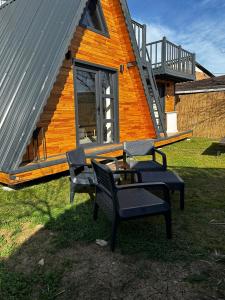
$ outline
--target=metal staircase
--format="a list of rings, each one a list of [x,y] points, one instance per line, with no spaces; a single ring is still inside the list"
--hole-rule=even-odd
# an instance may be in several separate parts
[[[158,89],[156,82],[151,63],[147,62],[146,65],[146,67],[144,67],[146,75],[146,79],[149,91],[150,96],[152,100],[152,110],[153,110],[159,134],[164,134],[162,135],[167,136],[167,134],[165,124],[165,115],[161,106],[160,97]]]
[[[151,99],[152,110],[154,113],[155,118],[157,127],[158,135],[158,136],[162,135],[167,136],[167,134],[165,126],[165,117],[161,106],[159,93],[152,67],[151,59],[147,50],[146,41],[146,25],[142,25],[135,21],[133,21],[133,26],[139,51],[143,64],[143,68]]]

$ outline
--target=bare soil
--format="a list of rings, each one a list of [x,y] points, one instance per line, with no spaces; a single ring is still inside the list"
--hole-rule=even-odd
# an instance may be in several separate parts
[[[213,259],[209,261],[197,261],[190,263],[167,263],[159,261],[151,261],[151,259],[144,259],[140,256],[121,255],[118,247],[116,253],[111,253],[108,247],[101,247],[93,243],[92,244],[76,242],[69,248],[58,250],[52,248],[55,233],[41,228],[37,227],[32,230],[28,227],[18,239],[19,243],[23,242],[23,247],[16,253],[8,259],[7,264],[8,268],[16,272],[21,272],[31,277],[36,270],[46,272],[49,270],[63,270],[60,280],[60,284],[55,294],[54,299],[64,300],[81,299],[94,299],[98,300],[103,299],[149,299],[198,300],[225,299],[225,290],[222,288],[224,284],[225,264],[220,264]],[[36,285],[33,291],[33,299],[42,299],[38,297],[40,289],[44,289],[49,287]],[[37,263],[44,258],[44,266],[41,266]]]

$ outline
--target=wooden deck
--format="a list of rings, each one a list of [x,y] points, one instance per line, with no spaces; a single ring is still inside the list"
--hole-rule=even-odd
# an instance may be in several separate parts
[[[41,162],[35,162],[24,165],[19,169],[14,171],[11,171],[10,174],[0,173],[0,182],[4,184],[12,186],[20,184],[37,179],[43,178],[49,176],[67,171],[68,171],[68,167],[65,155],[60,155],[62,156],[52,157],[45,161]],[[86,150],[86,153],[89,154],[118,157],[122,155],[123,144],[121,142],[120,144],[108,145],[103,146],[89,149]],[[189,131],[169,136],[166,138],[161,138],[154,140],[155,147],[162,147],[192,137],[192,131]]]

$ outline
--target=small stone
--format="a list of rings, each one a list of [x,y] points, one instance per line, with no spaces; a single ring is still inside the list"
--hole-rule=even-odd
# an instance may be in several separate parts
[[[38,265],[43,266],[44,266],[45,262],[44,259],[41,259],[38,263]]]
[[[102,247],[106,247],[108,244],[108,242],[104,240],[97,239],[96,242],[96,244]]]

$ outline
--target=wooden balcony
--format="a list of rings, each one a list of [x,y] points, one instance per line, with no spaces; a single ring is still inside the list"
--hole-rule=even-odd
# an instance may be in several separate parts
[[[178,81],[189,80],[195,80],[195,54],[190,52],[175,44],[167,40],[166,36],[161,40],[149,43],[146,42],[146,25],[142,25],[135,21],[133,21],[133,26],[136,38],[137,43],[144,66],[148,63],[152,63],[152,68],[155,76],[166,77],[172,77]]]

